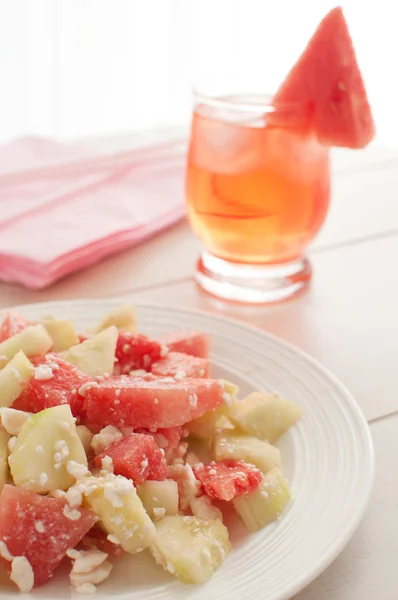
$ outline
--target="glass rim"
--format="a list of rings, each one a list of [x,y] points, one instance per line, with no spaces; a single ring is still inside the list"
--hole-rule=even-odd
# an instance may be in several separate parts
[[[212,96],[204,93],[198,90],[192,85],[192,92],[196,102],[198,102],[214,108],[225,109],[248,112],[252,111],[259,112],[271,113],[276,111],[276,107],[272,103],[272,94],[267,94],[263,96],[268,99],[260,103],[251,103],[239,102],[228,100],[228,96]]]
[[[284,112],[293,110],[295,112],[298,110],[305,111],[305,104],[298,102],[286,102],[280,103],[276,106],[273,101],[274,94],[269,93],[241,92],[236,94],[214,95],[206,93],[200,90],[196,85],[191,84],[191,92],[194,98],[196,104],[203,104],[212,108],[246,112],[259,112],[267,114],[278,112]],[[251,102],[237,101],[233,98],[239,97],[250,96],[264,99],[258,102]]]

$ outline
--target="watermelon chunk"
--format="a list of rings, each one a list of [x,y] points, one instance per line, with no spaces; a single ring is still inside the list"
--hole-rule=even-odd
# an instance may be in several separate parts
[[[168,376],[180,378],[193,377],[193,378],[208,377],[210,369],[210,364],[209,360],[179,352],[169,352],[166,356],[157,361],[152,364],[151,371],[155,376]]]
[[[140,485],[147,479],[160,481],[166,479],[167,475],[167,465],[164,457],[164,453],[158,447],[153,437],[148,435],[132,433],[128,436],[113,444],[107,448],[102,452],[95,456],[95,464],[100,469],[102,465],[102,460],[105,456],[109,456],[112,460],[115,474],[120,475],[132,480],[135,485]]]
[[[147,428],[152,429],[173,427],[183,425],[189,421],[222,404],[225,398],[224,383],[216,380],[193,379],[177,380],[172,378],[136,377],[119,376],[110,378],[87,390],[86,402],[87,420],[90,425],[113,425],[119,427]]]
[[[94,526],[83,538],[76,549],[81,550],[89,550],[96,549],[101,551],[107,554],[111,557],[117,557],[123,555],[125,552],[123,548],[119,545],[113,543],[107,539],[108,534],[97,526]]]
[[[82,343],[90,338],[89,337],[89,336],[83,333],[78,333],[77,336],[77,343]]]
[[[295,103],[307,109],[316,135],[321,143],[331,146],[340,146],[352,148],[364,148],[375,136],[375,127],[364,84],[357,62],[354,48],[341,7],[337,7],[330,11],[321,22],[301,56],[289,73],[274,97],[274,103],[277,108],[290,103]]]
[[[212,498],[220,500],[229,501],[238,496],[245,494],[254,490],[258,487],[263,478],[261,471],[253,465],[240,460],[224,460],[217,462],[213,461],[207,465],[193,466],[193,470],[196,478],[200,481],[207,495]]]
[[[126,374],[133,370],[140,369],[144,369],[148,370],[153,362],[158,360],[162,354],[161,344],[157,341],[151,340],[144,335],[140,334],[135,334],[124,331],[120,331],[118,337],[116,348],[114,373],[115,375]]]
[[[19,410],[36,413],[48,408],[67,403],[70,405],[72,413],[75,417],[82,417],[84,412],[83,409],[84,398],[79,392],[80,387],[92,380],[88,376],[82,373],[75,367],[54,354],[47,354],[46,357],[33,357],[31,360],[35,367],[45,366],[49,368],[52,375],[47,379],[36,379],[34,374],[29,381],[28,385],[18,398],[13,404],[12,407]]]
[[[153,437],[157,446],[163,449],[174,449],[178,447],[182,438],[185,437],[183,427],[178,426],[176,427],[165,428],[161,428],[154,430],[150,431],[144,428],[140,428],[136,430],[136,433],[143,433],[149,435]],[[185,432],[188,434],[188,431]]]
[[[5,485],[0,496],[0,540],[5,544],[12,557],[25,556],[29,562],[34,572],[34,586],[43,585],[51,576],[65,555],[67,550],[74,547],[92,527],[97,520],[97,516],[90,510],[79,507],[80,518],[72,519],[64,513],[65,501],[58,499],[39,495],[33,492],[10,485]],[[11,563],[1,558],[8,572],[10,571]]]
[[[210,338],[207,334],[191,331],[182,330],[169,333],[162,336],[159,340],[160,343],[168,347],[169,351],[178,352],[183,353],[201,358],[208,358],[210,347]]]
[[[10,312],[6,314],[0,327],[0,342],[2,342],[9,338],[18,333],[33,323],[18,313],[16,312]]]

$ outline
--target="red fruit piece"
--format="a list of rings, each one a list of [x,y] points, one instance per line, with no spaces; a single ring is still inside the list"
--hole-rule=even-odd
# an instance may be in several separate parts
[[[102,460],[106,455],[112,459],[115,475],[122,475],[127,478],[132,479],[135,485],[141,484],[147,479],[160,481],[166,479],[167,475],[167,467],[163,452],[158,447],[153,437],[148,435],[132,433],[128,436],[113,444],[99,454],[95,456],[95,464],[99,469],[102,465]]]
[[[182,330],[163,335],[159,340],[160,343],[168,347],[169,351],[183,353],[201,358],[207,358],[209,354],[210,344],[210,338],[207,334],[191,331]]]
[[[185,378],[189,377],[198,378],[204,377],[205,378],[209,376],[210,364],[209,360],[179,352],[169,352],[166,356],[152,364],[151,373],[157,376],[168,376],[180,378]]]
[[[78,333],[77,336],[77,343],[79,344],[89,339],[89,335],[88,337],[87,335],[82,333]]]
[[[5,485],[0,496],[0,539],[6,546],[9,553],[14,557],[25,556],[29,562],[34,572],[34,586],[43,585],[52,575],[55,569],[63,559],[68,549],[74,547],[92,527],[98,518],[92,511],[78,506],[80,517],[75,520],[67,517],[68,509],[64,510],[66,505],[63,500],[39,495],[31,491],[22,489],[11,485]],[[1,558],[6,570],[10,572],[11,562]]]
[[[330,146],[342,146],[352,148],[364,148],[375,136],[375,127],[362,76],[358,66],[352,41],[341,7],[337,7],[331,10],[321,22],[304,51],[285,79],[274,98],[274,104],[282,109],[290,104],[293,113],[295,104],[309,113],[312,127],[321,143]]]
[[[125,551],[123,549],[120,545],[110,542],[107,538],[107,533],[100,529],[95,525],[84,537],[78,545],[78,549],[81,550],[97,549],[104,552],[110,556],[115,556],[115,557],[123,555]]]
[[[200,481],[207,495],[212,498],[222,500],[229,501],[236,497],[247,493],[256,489],[264,477],[259,469],[252,465],[240,460],[225,460],[216,462],[214,461],[209,464],[201,466],[193,466],[193,470],[197,479]]]
[[[215,380],[196,379],[176,380],[172,378],[147,378],[121,376],[110,378],[87,390],[86,407],[88,423],[94,425],[141,428],[156,429],[180,426],[202,415],[206,412],[223,404],[225,395],[223,382]]]
[[[153,362],[157,361],[161,357],[162,353],[161,343],[151,340],[144,335],[121,331],[118,336],[115,354],[115,362],[114,375],[127,374],[132,370],[141,369],[149,370]]]
[[[80,371],[73,365],[65,361],[55,354],[47,354],[46,357],[34,357],[30,359],[36,367],[46,365],[50,367],[52,372],[51,378],[47,379],[36,379],[34,373],[29,381],[28,385],[11,407],[16,409],[36,413],[47,408],[67,403],[70,405],[72,413],[75,417],[82,417],[84,413],[83,406],[84,402],[84,398],[79,392],[80,386],[93,380]]]
[[[0,342],[2,342],[16,334],[20,332],[32,324],[30,321],[18,313],[10,311],[11,312],[7,313],[1,324],[0,329]]]
[[[149,431],[148,429],[140,428],[136,430],[136,433],[143,433],[149,435],[153,437],[157,446],[163,449],[173,449],[178,447],[181,439],[185,437],[183,427],[177,426],[178,427],[162,428],[156,429],[156,431]]]

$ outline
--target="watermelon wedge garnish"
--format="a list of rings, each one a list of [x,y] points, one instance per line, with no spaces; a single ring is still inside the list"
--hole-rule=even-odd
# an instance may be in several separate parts
[[[306,110],[312,128],[320,142],[329,146],[339,146],[351,148],[364,148],[375,136],[375,126],[361,73],[358,65],[352,40],[341,7],[336,7],[329,12],[319,25],[301,56],[289,73],[274,97],[274,103],[277,109],[283,105],[295,103]]]

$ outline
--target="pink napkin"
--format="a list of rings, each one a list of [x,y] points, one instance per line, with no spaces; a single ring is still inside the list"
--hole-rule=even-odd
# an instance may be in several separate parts
[[[30,288],[43,288],[69,273],[86,267],[115,252],[136,244],[182,218],[184,214],[183,191],[185,156],[185,145],[181,142],[121,153],[112,156],[94,155],[91,150],[38,138],[25,138],[0,147],[0,280],[20,283]]]

